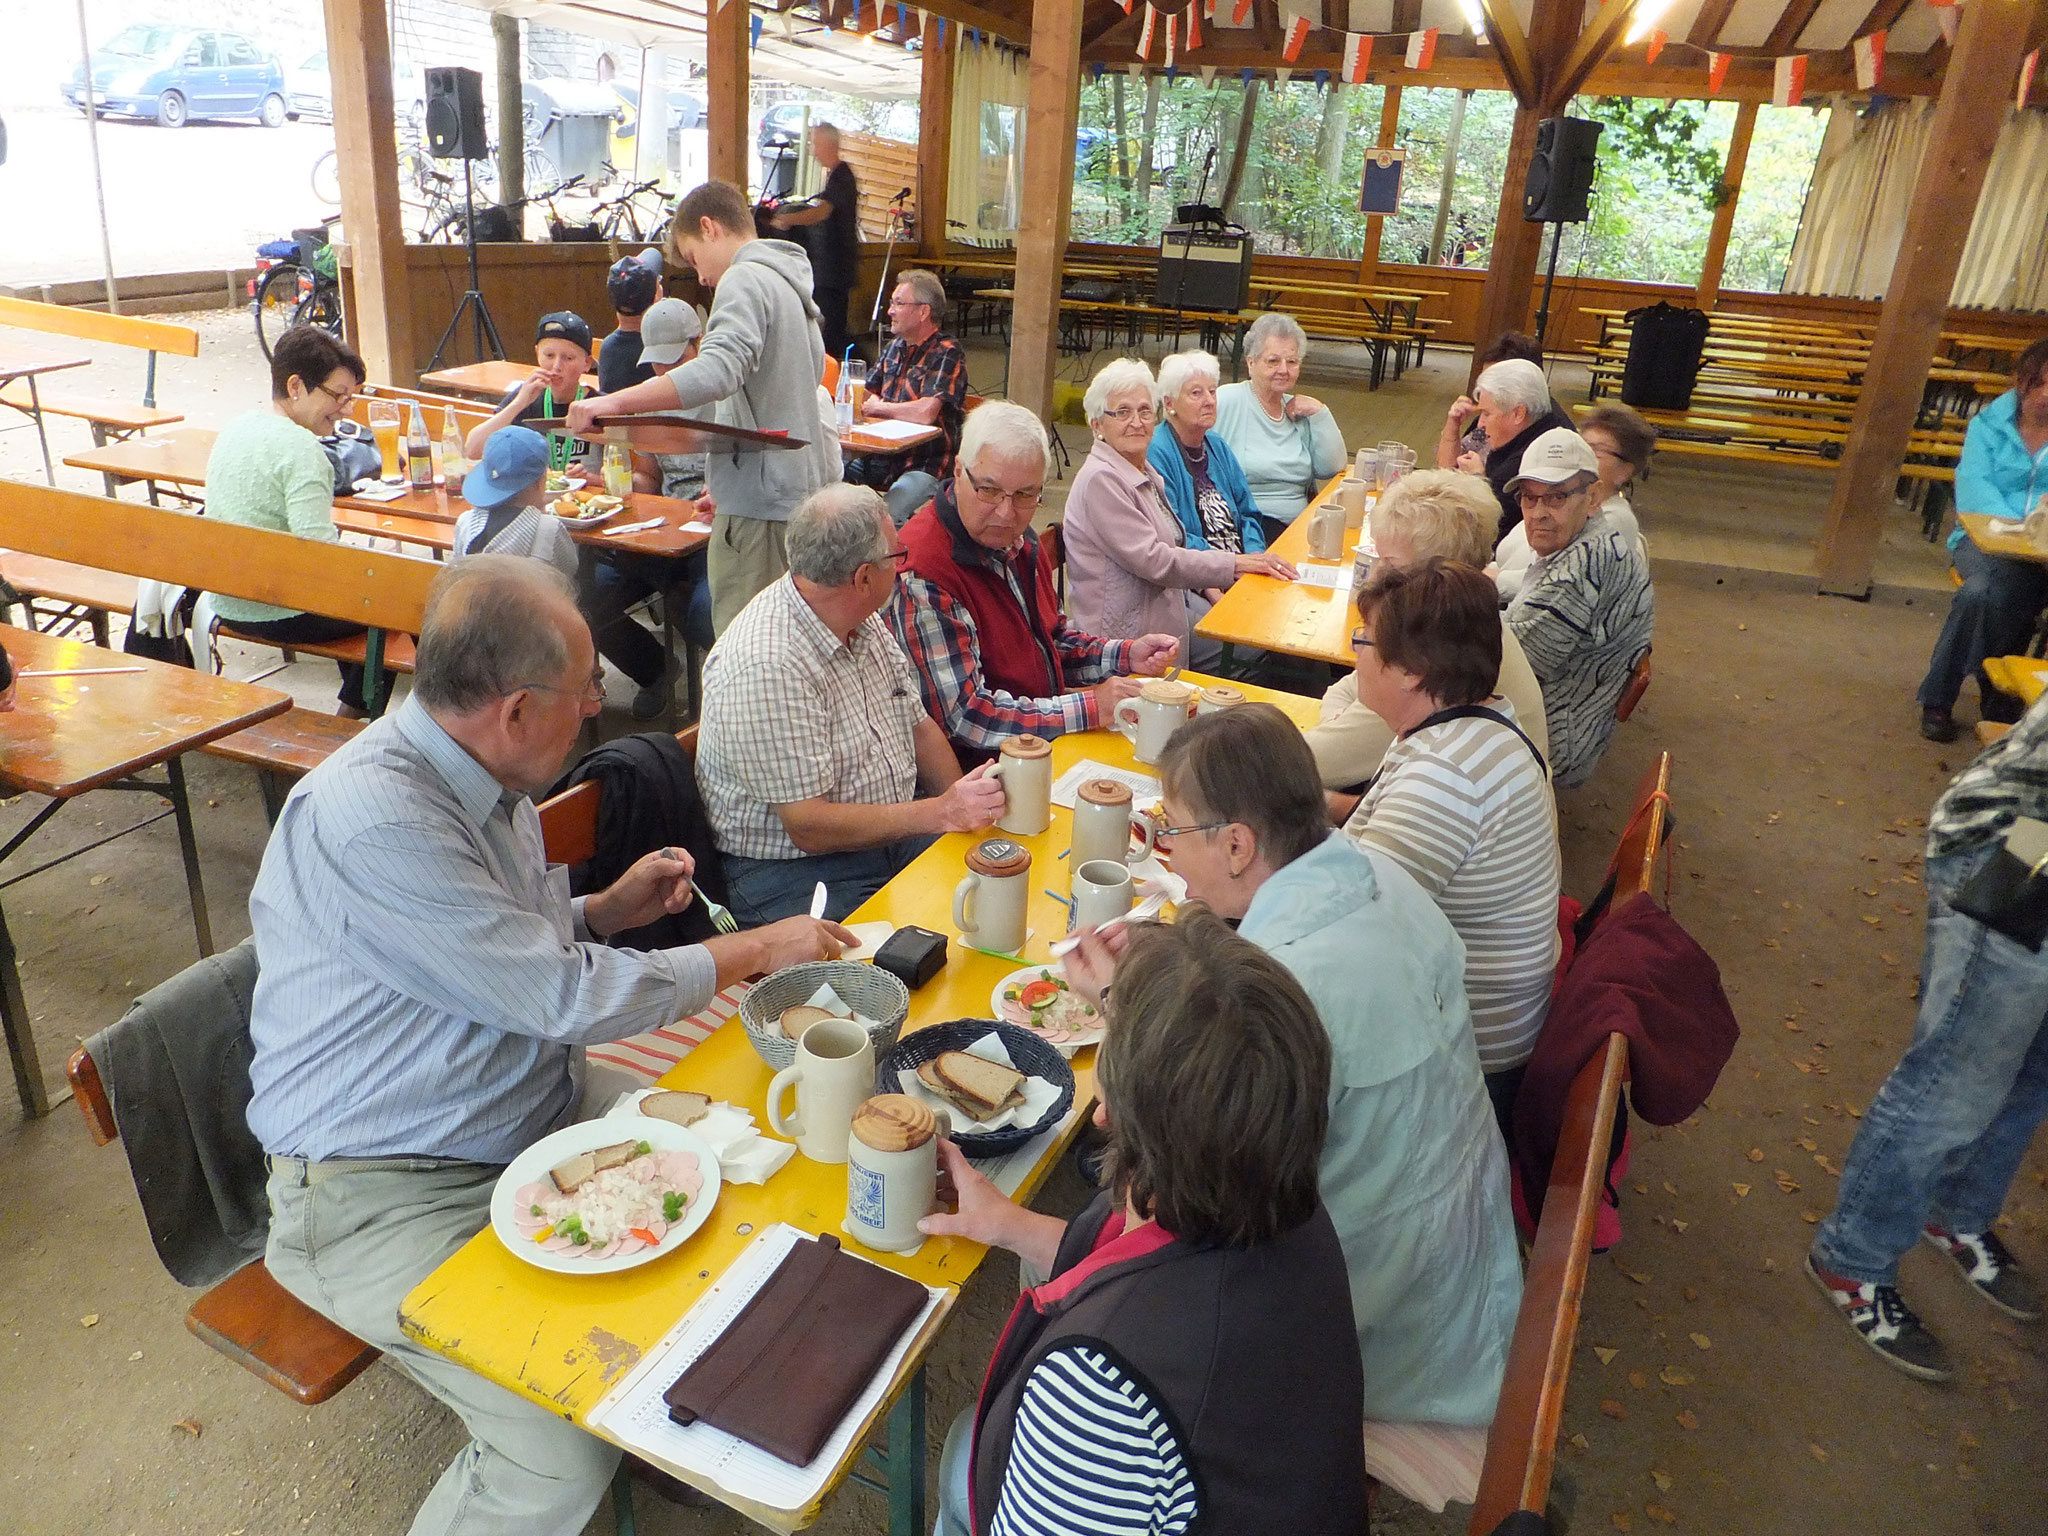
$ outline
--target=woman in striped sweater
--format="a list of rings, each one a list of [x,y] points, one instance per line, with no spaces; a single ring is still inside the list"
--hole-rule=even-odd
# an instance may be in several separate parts
[[[1466,985],[1482,1070],[1505,1135],[1517,1087],[1546,1014],[1556,957],[1560,863],[1554,806],[1545,759],[1516,722],[1512,705],[1496,694],[1502,643],[1495,590],[1489,578],[1470,567],[1432,558],[1412,567],[1379,570],[1357,598],[1362,627],[1355,634],[1359,699],[1392,726],[1397,737],[1345,831],[1396,860],[1432,895],[1466,947]]]

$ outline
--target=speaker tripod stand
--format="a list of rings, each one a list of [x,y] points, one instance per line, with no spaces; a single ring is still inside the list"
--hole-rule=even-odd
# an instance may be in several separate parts
[[[480,289],[472,160],[464,158],[465,199],[464,228],[468,273],[468,288],[462,296],[430,359],[428,373],[437,370],[441,365],[443,355],[467,312],[472,322],[475,360],[505,359],[505,350]]]
[[[1538,312],[1536,339],[1540,352],[1544,347],[1551,310],[1551,298],[1557,264],[1563,223],[1554,221],[1551,225],[1552,234],[1551,247],[1546,270],[1543,290]]]

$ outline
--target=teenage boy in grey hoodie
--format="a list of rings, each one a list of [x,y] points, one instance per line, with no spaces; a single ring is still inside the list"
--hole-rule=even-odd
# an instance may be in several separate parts
[[[715,290],[697,357],[664,375],[619,392],[579,402],[569,412],[570,431],[587,430],[594,417],[715,406],[713,419],[724,425],[787,433],[808,445],[800,450],[716,451],[707,455],[706,490],[717,506],[707,559],[715,631],[720,633],[752,597],[786,572],[785,527],[797,504],[813,491],[842,477],[838,441],[822,431],[817,399],[825,358],[808,256],[793,243],[757,238],[751,210],[739,188],[713,180],[685,195],[672,218],[668,256]]]

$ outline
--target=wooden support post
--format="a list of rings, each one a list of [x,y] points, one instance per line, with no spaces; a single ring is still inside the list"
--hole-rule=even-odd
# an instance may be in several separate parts
[[[1009,398],[1046,418],[1051,414],[1064,254],[1068,240],[1074,177],[1080,71],[1079,52],[1085,0],[1037,0],[1033,7],[1028,77],[1023,197],[1017,236]]]
[[[1359,283],[1369,286],[1377,283],[1380,251],[1383,231],[1384,215],[1369,216],[1360,266]],[[1385,84],[1377,144],[1378,148],[1391,148],[1395,146],[1399,120],[1402,86],[1396,83]]]
[[[1820,590],[1827,594],[1867,597],[1885,516],[1946,320],[1951,291],[1993,150],[2004,122],[2030,29],[2034,0],[1974,0],[1964,8],[1909,207],[1905,234],[1891,275],[1842,459],[1837,468],[1820,544]]]
[[[928,262],[943,258],[947,249],[955,68],[953,43],[958,35],[958,27],[948,28],[941,16],[927,12],[924,22],[921,72],[916,210],[920,252]]]
[[[1739,104],[1721,179],[1722,200],[1715,209],[1696,297],[1697,307],[1710,313],[1717,305],[1727,250],[1758,109],[1758,102],[1745,101]]]
[[[709,14],[706,20],[708,164],[710,179],[726,181],[748,192],[748,172],[749,60],[751,7],[746,0],[708,0]]]
[[[327,0],[324,7],[342,213],[350,259],[355,309],[351,317],[353,338],[373,381],[408,386],[417,379],[398,187],[391,52],[386,0]]]
[[[518,17],[500,12],[491,16],[496,68],[499,202],[516,210],[515,223],[524,228],[525,166],[525,138],[520,26]]]

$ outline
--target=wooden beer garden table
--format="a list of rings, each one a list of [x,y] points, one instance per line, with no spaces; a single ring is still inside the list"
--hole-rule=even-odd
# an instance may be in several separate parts
[[[686,556],[704,547],[709,538],[709,523],[699,523],[694,502],[646,493],[632,493],[624,511],[594,528],[570,530],[575,541],[597,548],[668,557]],[[426,492],[411,492],[392,500],[374,500],[354,495],[338,498],[335,504],[335,523],[341,530],[420,544],[443,551],[452,548],[453,525],[470,506],[462,496],[437,489]],[[663,526],[607,538],[606,529],[645,521],[660,516]]]
[[[1313,586],[1260,575],[1240,575],[1196,626],[1197,632],[1208,638],[1350,667],[1356,662],[1349,638],[1357,622],[1352,590]],[[1298,568],[1351,569],[1358,533],[1346,533],[1344,554],[1338,562],[1313,560],[1308,556],[1307,527],[1316,508],[1333,498],[1345,472],[1339,472],[1270,548],[1270,552]]]
[[[461,394],[496,401],[525,382],[536,370],[536,364],[502,360],[487,360],[451,367],[423,374],[420,381],[423,386],[454,391]],[[582,374],[581,383],[594,394],[598,388],[597,374]]]
[[[15,709],[0,715],[0,781],[13,791],[47,796],[49,801],[0,847],[2,865],[71,800],[95,788],[137,791],[168,797],[171,808],[0,881],[0,890],[168,815],[175,818],[195,931],[202,956],[214,952],[181,756],[214,740],[287,711],[292,700],[284,693],[33,631],[0,625],[0,638],[19,676]],[[0,911],[0,1013],[22,1106],[30,1116],[46,1113],[49,1103],[18,974],[14,944]],[[140,774],[161,764],[167,771],[162,780],[143,779]],[[82,671],[100,674],[38,677],[26,673]]]
[[[711,1217],[679,1253],[622,1273],[565,1277],[516,1259],[488,1227],[430,1275],[400,1304],[401,1323],[416,1341],[579,1425],[624,1375],[672,1329],[759,1233],[780,1221],[810,1234],[839,1234],[846,1207],[846,1168],[814,1162],[798,1153],[764,1185],[723,1185]],[[892,1536],[924,1536],[924,1362],[958,1296],[989,1250],[962,1238],[932,1237],[912,1254],[855,1253],[947,1293],[819,1497],[804,1508],[772,1509],[725,1493],[707,1479],[668,1465],[665,1469],[773,1530],[792,1533],[817,1521],[826,1498],[863,1467],[865,1440],[888,1417],[888,1452],[865,1460],[869,1471],[885,1471]],[[950,937],[946,966],[928,985],[912,993],[904,1033],[956,1018],[988,1016],[991,991],[1019,962],[962,947],[952,923],[951,902],[967,850],[989,833],[945,835],[848,920],[918,925]],[[735,1015],[660,1080],[663,1087],[701,1092],[751,1111],[763,1128],[771,1069],[759,1058]],[[1019,839],[1033,854],[1024,963],[1048,962],[1047,943],[1064,933],[1066,910],[1046,889],[1065,890],[1071,812],[1055,806],[1047,833]],[[1029,1201],[1087,1122],[1094,1101],[1093,1048],[1077,1054],[1075,1111],[1020,1187],[1016,1198]],[[1085,758],[1128,769],[1135,763],[1126,737],[1100,729],[1053,741],[1054,777]],[[1248,697],[1277,703],[1303,726],[1317,718],[1314,699],[1245,686]]]
[[[28,402],[25,406],[0,398],[0,403],[27,416],[35,427],[49,484],[55,485],[54,470],[48,445],[37,380],[40,375],[90,366],[92,358],[84,353],[60,353],[6,341],[0,344],[0,387],[21,378],[27,382]]]
[[[938,426],[924,426],[916,435],[900,437],[880,437],[867,432],[861,424],[856,424],[853,428],[840,434],[840,444],[843,455],[892,455],[906,453],[936,439],[943,434]]]
[[[99,473],[108,478],[110,492],[121,484],[139,481],[146,483],[150,502],[157,503],[160,485],[204,489],[207,463],[218,434],[210,429],[187,427],[147,437],[136,437],[70,455],[62,461],[68,466]],[[176,497],[187,502],[197,499],[174,490]]]

